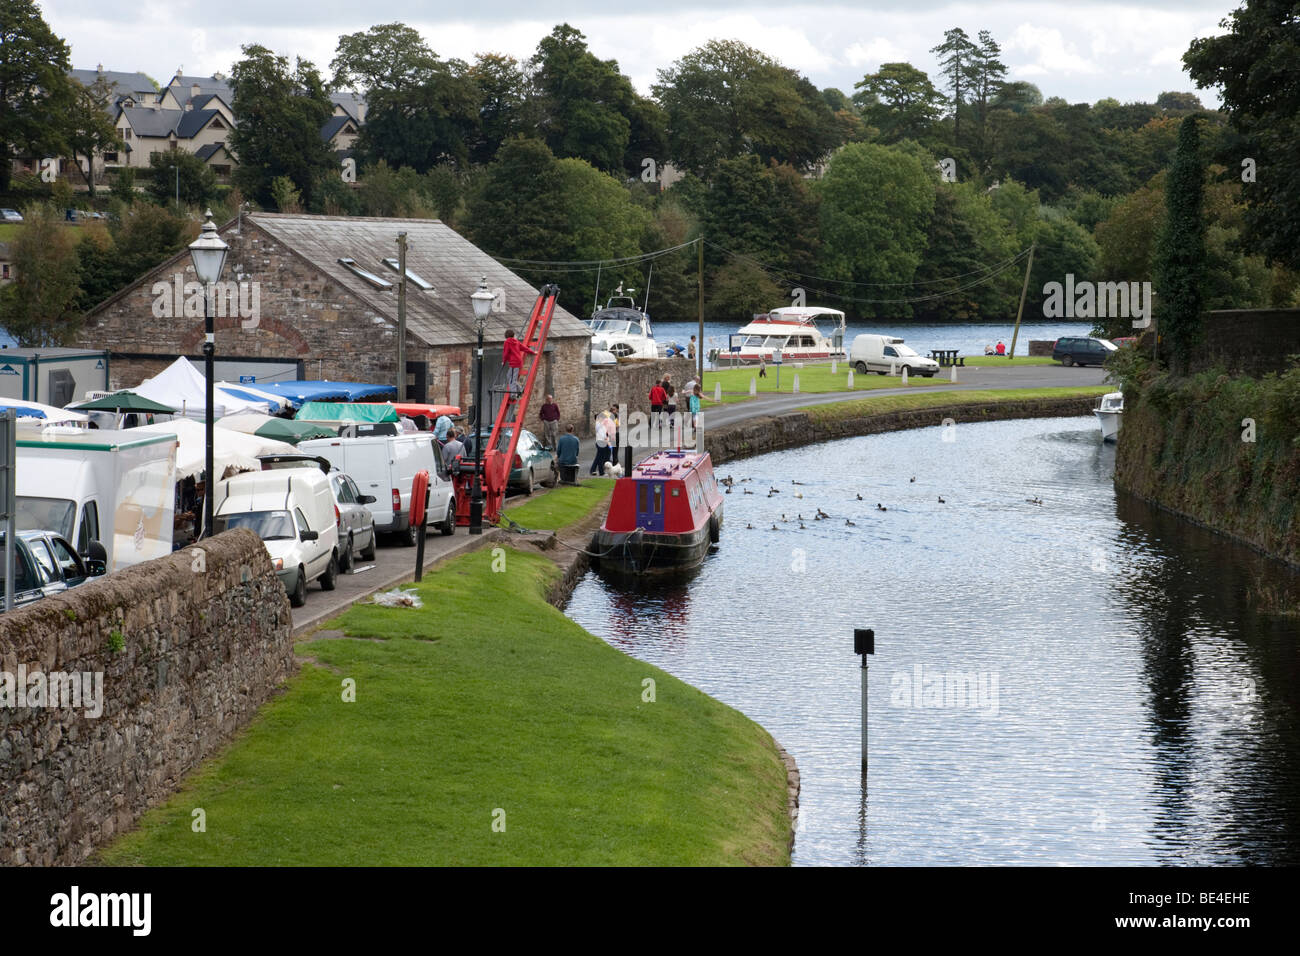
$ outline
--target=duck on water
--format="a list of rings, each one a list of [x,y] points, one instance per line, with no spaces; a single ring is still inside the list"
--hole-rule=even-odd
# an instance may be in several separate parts
[[[700,564],[720,536],[723,511],[722,495],[707,452],[683,450],[658,452],[645,458],[616,483],[607,516],[593,537],[590,550],[596,555],[591,563],[603,572],[638,575],[688,570]]]

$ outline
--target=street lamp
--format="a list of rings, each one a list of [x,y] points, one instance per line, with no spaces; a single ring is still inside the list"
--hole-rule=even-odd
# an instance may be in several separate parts
[[[493,297],[486,287],[486,277],[482,276],[477,291],[470,296],[474,312],[477,331],[476,370],[475,426],[477,433],[475,440],[477,462],[471,500],[469,534],[482,534],[484,500],[482,483],[486,454],[484,446],[483,423],[481,411],[483,407],[483,362],[485,325],[493,303]]]
[[[213,522],[213,496],[215,488],[214,459],[214,364],[215,339],[210,288],[220,279],[229,247],[219,236],[209,208],[199,238],[188,246],[196,273],[204,288],[205,339],[203,349],[205,358],[206,398],[205,438],[206,444],[203,536],[210,536]]]

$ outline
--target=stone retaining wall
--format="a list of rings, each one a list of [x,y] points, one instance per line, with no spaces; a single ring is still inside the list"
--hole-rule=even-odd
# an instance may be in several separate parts
[[[293,670],[289,604],[263,545],[252,531],[238,530],[219,535],[192,548],[130,568],[0,616],[0,682],[12,675],[85,673],[102,675],[102,713],[93,717],[86,707],[18,706],[0,696],[0,865],[77,865],[175,790],[184,775],[226,743]]]

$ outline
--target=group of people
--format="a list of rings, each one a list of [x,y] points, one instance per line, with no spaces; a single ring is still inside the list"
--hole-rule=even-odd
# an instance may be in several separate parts
[[[995,346],[990,344],[985,346],[984,353],[986,356],[991,355],[1002,356],[1006,356],[1006,346],[1001,340]]]

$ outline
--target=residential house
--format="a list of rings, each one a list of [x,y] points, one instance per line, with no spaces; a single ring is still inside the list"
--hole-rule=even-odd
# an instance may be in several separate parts
[[[522,332],[537,294],[534,288],[440,221],[392,218],[340,217],[253,212],[220,227],[220,235],[229,243],[224,292],[217,296],[216,351],[218,375],[234,376],[255,368],[259,382],[301,377],[374,382],[394,382],[398,315],[398,234],[408,234],[405,395],[412,401],[446,402],[465,408],[472,404],[476,329],[470,297],[483,276],[498,299],[486,327],[486,388],[491,389],[500,376],[501,343],[507,327]],[[181,354],[200,360],[205,323],[177,305],[176,289],[197,281],[187,249],[88,312],[76,344],[112,348],[112,387],[129,387],[160,370]],[[590,334],[583,322],[557,307],[535,393],[550,392],[579,432],[589,434]],[[540,428],[535,400],[530,408],[530,427]]]

